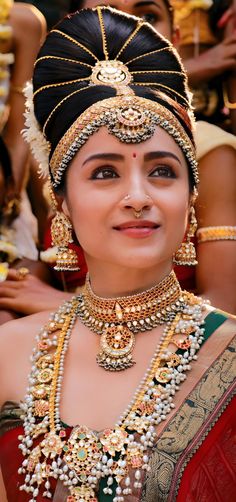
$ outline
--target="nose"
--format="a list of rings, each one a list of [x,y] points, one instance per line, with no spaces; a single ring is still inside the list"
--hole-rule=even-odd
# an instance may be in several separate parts
[[[121,201],[122,207],[128,209],[132,209],[137,212],[143,211],[143,210],[147,209],[147,210],[151,208],[153,204],[153,201],[151,197],[148,193],[144,183],[136,178],[134,182],[127,185],[127,193],[123,197]]]

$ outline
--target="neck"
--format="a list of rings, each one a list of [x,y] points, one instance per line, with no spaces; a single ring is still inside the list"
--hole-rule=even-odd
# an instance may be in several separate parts
[[[98,296],[106,298],[112,298],[136,294],[144,291],[156,285],[164,279],[172,270],[172,264],[169,263],[164,266],[162,265],[143,269],[120,267],[115,267],[108,264],[96,266],[88,261],[88,265],[91,287],[94,293]]]

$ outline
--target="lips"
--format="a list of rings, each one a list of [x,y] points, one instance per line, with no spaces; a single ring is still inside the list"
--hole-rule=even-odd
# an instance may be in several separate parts
[[[154,229],[160,227],[158,226],[161,226],[156,223],[148,220],[142,220],[138,221],[136,220],[132,220],[134,221],[129,221],[121,224],[114,227],[114,229],[118,230],[135,229],[135,228],[140,229],[145,228],[150,229]]]
[[[113,227],[114,230],[119,232],[120,235],[123,235],[129,238],[136,239],[145,239],[151,237],[160,227],[161,226],[156,223],[148,220],[141,220],[137,221],[129,221]]]

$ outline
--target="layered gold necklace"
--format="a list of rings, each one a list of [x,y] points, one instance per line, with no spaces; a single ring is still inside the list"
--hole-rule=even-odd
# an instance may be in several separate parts
[[[131,402],[112,429],[107,429],[98,434],[84,425],[76,425],[72,430],[62,423],[60,417],[60,407],[65,359],[73,326],[77,317],[82,315],[80,309],[85,299],[82,295],[63,305],[53,316],[37,337],[37,345],[33,352],[32,365],[26,398],[22,406],[24,417],[24,433],[20,438],[20,448],[24,457],[18,474],[25,476],[20,488],[29,494],[31,502],[35,502],[42,496],[49,499],[53,498],[52,480],[56,480],[64,485],[68,492],[67,502],[98,502],[97,494],[101,478],[105,478],[104,493],[113,497],[113,502],[125,502],[126,496],[134,493],[138,494],[142,486],[142,480],[149,468],[149,458],[151,450],[156,441],[156,426],[165,419],[174,406],[173,398],[181,383],[186,378],[185,372],[191,369],[190,362],[194,360],[202,342],[204,333],[203,325],[204,307],[201,300],[186,292],[181,292],[178,308],[167,323],[149,366]],[[170,344],[176,346],[178,350],[174,353],[169,349]],[[120,306],[125,310],[130,303],[125,304]],[[146,308],[151,309],[151,301]],[[147,291],[139,296],[146,295]]]
[[[114,371],[121,371],[134,365],[135,361],[133,360],[132,353],[135,343],[135,333],[150,330],[173,319],[177,311],[180,311],[184,301],[181,289],[175,274],[173,271],[166,277],[157,285],[143,292],[138,294],[114,298],[103,298],[99,297],[93,293],[88,275],[78,309],[78,316],[82,323],[101,336],[100,341],[100,350],[97,356],[97,361],[100,366],[107,370]]]

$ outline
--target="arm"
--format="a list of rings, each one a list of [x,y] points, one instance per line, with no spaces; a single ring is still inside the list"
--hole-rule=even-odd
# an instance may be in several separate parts
[[[38,10],[33,11],[29,6],[21,3],[15,3],[12,9],[10,17],[10,23],[13,29],[13,45],[12,50],[15,56],[15,62],[11,74],[11,86],[9,99],[10,111],[9,118],[4,133],[4,138],[11,154],[13,173],[17,188],[20,192],[26,175],[26,166],[28,155],[28,146],[21,135],[21,131],[24,126],[24,117],[25,101],[22,90],[27,80],[31,80],[34,62],[42,40],[45,34],[45,25],[43,25],[43,16],[39,17],[34,13]]]
[[[17,276],[17,270],[13,269],[10,269],[8,275],[7,280],[1,283],[0,284],[0,310],[10,310],[16,313],[27,315],[32,314],[50,309],[52,311],[57,309],[64,301],[68,300],[72,297],[73,293],[67,293],[59,290],[44,282],[44,281],[32,274],[28,274],[23,280],[19,280]]]
[[[1,502],[7,502],[6,494],[3,480],[1,470],[0,471],[0,498]]]
[[[226,146],[222,146],[213,150],[202,158],[199,164],[201,181],[199,193],[199,197],[197,201],[197,211],[198,227],[236,225],[236,172],[235,168],[236,156],[236,152],[232,147]],[[199,243],[197,248],[198,264],[196,272],[197,290],[198,294],[210,299],[215,306],[232,313],[236,313],[236,296],[235,292],[236,276],[236,241],[223,240]]]
[[[203,52],[196,58],[184,58],[184,51],[181,51],[184,62],[185,69],[187,70],[189,80],[189,84],[193,87],[195,87],[202,83],[210,80],[227,71],[236,69],[236,37],[235,33],[226,37],[222,42]]]

